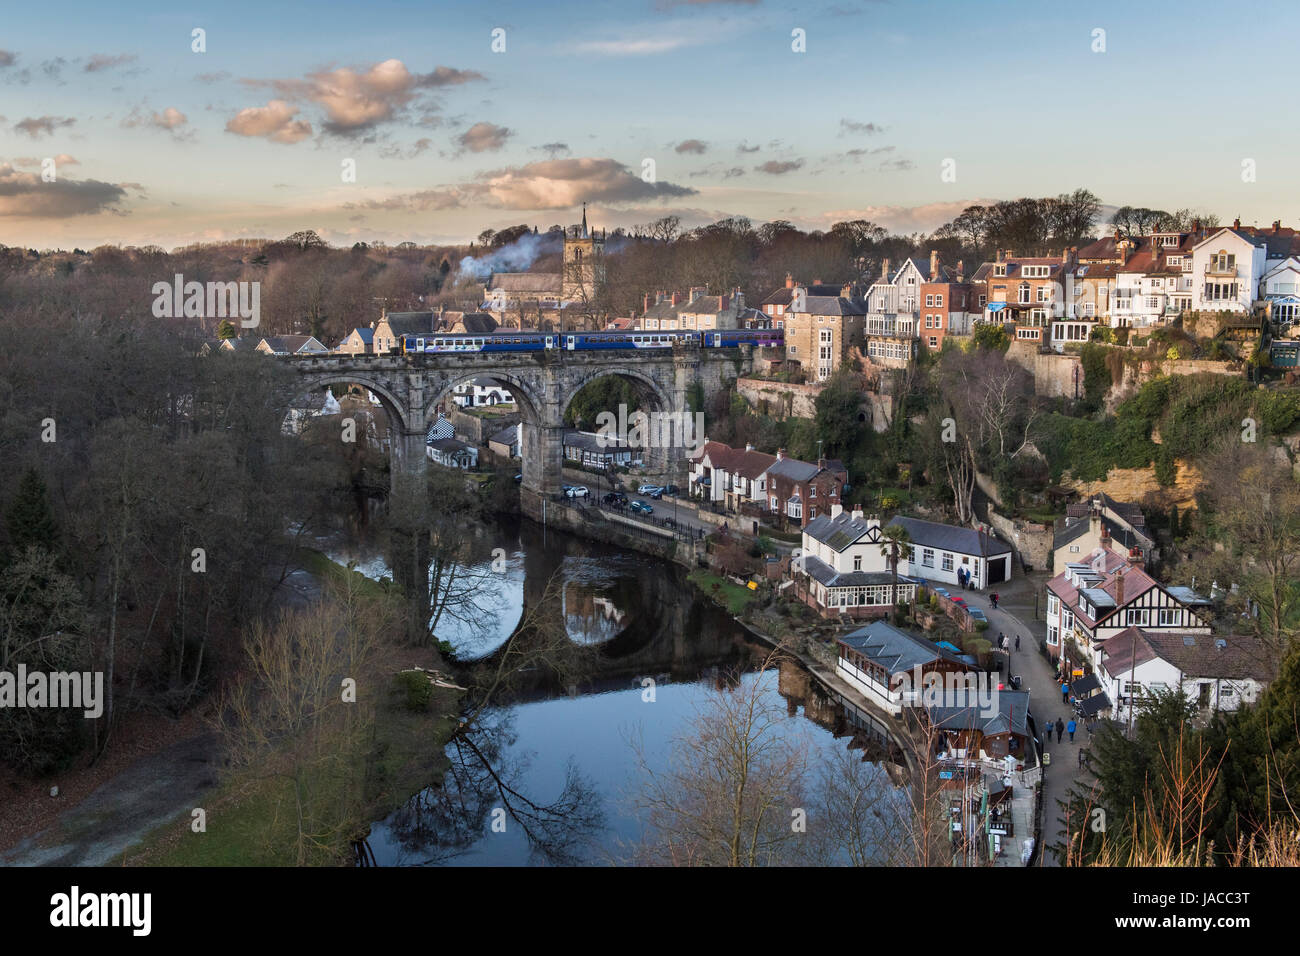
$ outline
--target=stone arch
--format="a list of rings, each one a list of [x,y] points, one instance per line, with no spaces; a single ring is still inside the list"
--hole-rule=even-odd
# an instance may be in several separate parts
[[[341,371],[337,373],[315,373],[309,376],[303,376],[293,384],[293,392],[288,404],[299,397],[335,385],[358,385],[367,389],[379,398],[393,425],[402,431],[407,429],[409,413],[403,401],[396,396],[388,387],[371,378]]]
[[[632,382],[643,396],[649,395],[659,407],[653,410],[661,412],[672,412],[682,410],[677,408],[670,392],[651,374],[637,368],[621,365],[595,366],[584,370],[567,394],[563,397],[559,411],[562,420],[565,416],[573,398],[588,385],[603,378],[612,377],[619,377]]]
[[[542,414],[543,402],[537,386],[526,378],[505,370],[468,369],[463,372],[447,373],[432,383],[426,405],[424,423],[426,428],[435,420],[439,403],[457,387],[476,378],[490,378],[507,388],[515,399],[522,420],[540,423]]]
[[[643,368],[625,364],[596,365],[582,370],[560,402],[559,417],[563,422],[574,397],[588,385],[604,378],[621,378],[631,383],[640,396],[642,410],[651,413],[676,413],[687,411],[671,384],[667,386],[655,372],[667,367],[671,383],[673,366]],[[665,484],[681,484],[685,479],[681,466],[683,451],[680,440],[684,423],[674,420],[651,422],[645,438],[648,442],[643,448],[641,459],[651,474],[660,476]],[[628,421],[629,432],[635,434],[635,425]],[[619,409],[607,409],[613,415],[618,416]]]

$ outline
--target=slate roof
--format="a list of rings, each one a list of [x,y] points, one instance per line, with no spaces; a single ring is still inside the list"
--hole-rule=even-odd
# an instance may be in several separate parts
[[[820,296],[808,295],[806,298],[805,311],[797,314],[826,315],[865,315],[867,310],[864,304],[854,302],[839,295],[829,296]]]
[[[1146,536],[1133,531],[1103,514],[1100,518],[1102,524],[1107,530],[1111,538],[1128,548],[1139,547],[1149,549],[1155,543]],[[1053,550],[1058,549],[1083,536],[1090,529],[1090,517],[1070,518],[1067,514],[1065,527],[1054,534],[1053,541]]]
[[[879,665],[891,674],[910,670],[914,667],[942,660],[966,666],[959,656],[928,641],[906,633],[883,621],[876,621],[839,639],[839,643],[852,648]]]
[[[424,312],[388,313],[381,321],[386,322],[396,337],[411,334],[430,333],[437,330],[438,315],[434,312]]]
[[[489,438],[489,442],[511,446],[519,440],[519,425],[515,424],[502,429],[493,434]]]
[[[843,289],[843,285],[815,284],[804,285],[808,297],[838,297]],[[789,287],[780,287],[761,302],[761,305],[775,305],[788,306],[792,302],[794,289]]]
[[[842,552],[868,534],[870,527],[865,517],[853,518],[851,512],[842,512],[834,517],[824,514],[810,520],[804,528],[803,533],[828,546],[837,552]]]
[[[490,275],[487,285],[488,292],[499,289],[509,293],[530,293],[535,294],[546,293],[558,295],[562,288],[562,275],[558,273],[494,273]]]
[[[453,453],[471,450],[471,446],[464,442],[454,438],[443,438],[426,443],[431,447],[445,453]]]
[[[804,569],[807,574],[826,587],[861,587],[892,584],[893,580],[892,574],[888,572],[839,572],[816,557],[809,556],[804,559]],[[900,574],[897,580],[900,585],[918,583],[913,579]]]
[[[842,462],[834,459],[825,460],[823,467],[810,463],[787,457],[783,457],[772,464],[768,471],[770,475],[783,477],[797,483],[808,481],[823,470],[831,473],[846,472]]]
[[[1269,681],[1277,675],[1277,660],[1262,641],[1250,635],[1209,635],[1186,632],[1149,632],[1137,627],[1129,627],[1106,641],[1102,651],[1102,660],[1107,672],[1116,677],[1139,665],[1160,657],[1179,670],[1186,679],[1209,678]]]
[[[352,334],[356,335],[367,345],[373,344],[374,330],[371,328],[356,327],[346,338],[351,338]]]
[[[1011,553],[1012,548],[996,538],[974,530],[905,516],[897,516],[889,522],[889,526],[900,526],[906,529],[913,544],[964,554],[978,556],[982,554],[989,558]]]
[[[1029,705],[1029,691],[1000,690],[995,696],[996,712],[987,715],[982,707],[975,705],[962,707],[950,706],[926,708],[933,727],[949,730],[974,729],[986,736],[1009,733],[1028,737],[1027,720]]]

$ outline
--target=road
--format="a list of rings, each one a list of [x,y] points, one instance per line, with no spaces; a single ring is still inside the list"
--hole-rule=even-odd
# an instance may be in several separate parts
[[[1072,710],[1062,702],[1053,667],[1039,650],[1045,636],[1045,621],[1035,619],[1035,594],[1040,592],[1048,577],[1042,572],[1019,577],[981,592],[961,592],[969,605],[985,610],[990,622],[989,632],[995,643],[999,632],[1007,634],[1012,647],[1010,673],[1022,677],[1021,689],[1030,691],[1030,712],[1038,728],[1058,717],[1068,724]],[[1039,866],[1055,866],[1059,863],[1050,848],[1063,842],[1064,826],[1059,803],[1084,772],[1079,769],[1079,751],[1088,745],[1088,734],[1081,722],[1072,743],[1066,733],[1058,744],[1054,734],[1047,749],[1051,759],[1044,772],[1044,802],[1043,851],[1039,857]],[[989,596],[995,590],[999,595],[999,608],[993,610]],[[1022,639],[1020,652],[1013,650],[1017,634]]]

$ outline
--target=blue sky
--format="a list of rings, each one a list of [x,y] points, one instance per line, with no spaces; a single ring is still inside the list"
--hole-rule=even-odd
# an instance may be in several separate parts
[[[932,230],[970,202],[1091,188],[1105,203],[1200,208],[1247,222],[1300,221],[1293,176],[1300,135],[1288,121],[1300,4],[1265,3],[1236,8],[1207,3],[1058,5],[1012,2],[745,2],[487,3],[326,3],[131,4],[130,13],[89,1],[7,10],[0,33],[0,243],[15,245],[177,244],[237,236],[273,236],[313,227],[332,240],[461,241],[490,226],[573,222],[584,197],[597,224],[624,226],[676,212],[690,225],[729,215],[788,219],[808,229],[859,216],[901,231]],[[206,29],[207,52],[190,50],[194,27]],[[806,53],[791,51],[794,29],[806,33]],[[505,30],[505,52],[491,51],[493,29]],[[55,183],[41,179],[44,159],[55,159]],[[1242,182],[1242,162],[1254,160],[1255,182]],[[355,182],[342,181],[343,161],[355,161]],[[1105,52],[1093,52],[1097,29],[1105,30]],[[642,179],[645,160],[654,160],[654,183]],[[948,159],[955,162],[955,181],[940,176]]]

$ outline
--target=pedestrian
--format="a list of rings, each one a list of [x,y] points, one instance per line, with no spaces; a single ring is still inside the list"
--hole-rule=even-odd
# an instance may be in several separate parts
[[[1061,685],[1062,701],[1064,703],[1069,703],[1069,684],[1063,681]]]
[[[992,595],[992,605],[994,609],[998,609],[998,595],[995,591]]]
[[[1015,642],[1015,649],[1018,653],[1021,648],[1021,636],[1017,634]]]
[[[1059,715],[1055,723],[1057,742],[1060,743],[1061,741],[1065,726]]]
[[[1073,718],[1067,723],[1067,729],[1071,742],[1073,742],[1075,733],[1077,728],[1077,721]]]

